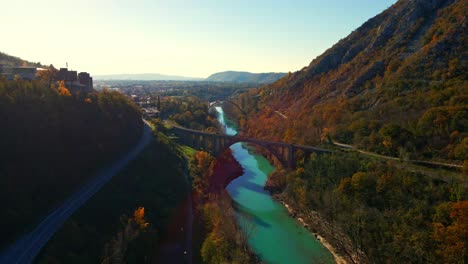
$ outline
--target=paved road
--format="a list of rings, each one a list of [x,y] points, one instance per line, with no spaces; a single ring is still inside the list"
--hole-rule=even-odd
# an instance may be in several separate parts
[[[288,117],[282,113],[278,111],[275,111],[275,113],[276,113],[282,117],[284,119],[288,119]]]
[[[100,170],[92,180],[86,184],[61,205],[44,218],[31,233],[25,235],[19,239],[12,245],[0,253],[0,263],[16,264],[31,263],[44,246],[53,235],[75,211],[79,208],[89,199],[120,170],[126,166],[128,162],[135,158],[144,148],[150,142],[151,136],[151,130],[145,121],[143,134],[138,144],[131,149],[128,153],[112,164]]]
[[[351,149],[366,155],[372,156],[385,159],[392,160],[400,161],[401,159],[400,158],[382,155],[375,153],[358,149],[355,146],[341,143],[333,141],[333,144],[340,147],[348,149]],[[438,162],[429,161],[417,160],[407,160],[407,162],[410,162],[416,164],[422,164],[435,166],[439,166],[453,168],[462,168],[463,166],[458,164],[454,164]]]

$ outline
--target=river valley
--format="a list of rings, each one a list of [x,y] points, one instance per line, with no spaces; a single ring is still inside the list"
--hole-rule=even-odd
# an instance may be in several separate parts
[[[243,143],[236,143],[230,147],[235,158],[242,167],[244,171],[243,175],[233,181],[227,186],[227,190],[235,204],[237,220],[248,238],[250,246],[263,262],[268,263],[334,263],[334,259],[330,252],[307,230],[294,219],[289,216],[286,208],[272,198],[268,191],[263,189],[268,176],[274,169],[267,159],[261,155],[255,153],[251,147]],[[238,131],[225,116],[222,107],[216,107],[219,122],[225,127],[226,134],[235,135]]]

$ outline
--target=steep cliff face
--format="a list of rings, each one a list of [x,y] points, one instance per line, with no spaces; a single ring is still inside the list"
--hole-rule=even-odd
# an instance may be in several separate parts
[[[468,11],[466,0],[400,0],[388,9],[368,21],[311,62],[309,66],[251,94],[245,95],[238,101],[251,112],[243,130],[252,135],[302,143],[316,144],[327,134],[344,141],[367,146],[389,152],[383,144],[384,135],[378,133],[388,123],[395,123],[399,128],[410,130],[414,138],[419,138],[410,146],[412,152],[436,152],[445,157],[463,159],[459,154],[456,158],[452,149],[466,137],[467,127],[462,125],[455,125],[467,120],[466,111],[466,95],[468,91],[466,78],[467,54],[466,15]],[[436,120],[420,120],[428,110],[443,107],[452,107],[443,111],[447,122],[445,132],[439,131],[426,135],[419,130],[423,128],[422,124]],[[450,133],[459,132],[456,140],[450,142]],[[431,145],[430,150],[423,145]],[[273,128],[265,123],[274,124]],[[284,118],[278,111],[289,118]],[[454,121],[452,114],[457,116]]]

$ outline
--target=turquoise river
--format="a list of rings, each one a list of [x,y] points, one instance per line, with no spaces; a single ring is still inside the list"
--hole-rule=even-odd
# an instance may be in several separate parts
[[[268,176],[274,169],[267,159],[260,155],[254,153],[248,145],[242,143],[238,143],[231,146],[232,153],[244,170],[244,174],[230,183],[227,187],[228,192],[234,201],[236,210],[237,220],[244,232],[248,237],[249,245],[264,263],[286,263],[290,264],[311,263],[334,263],[333,256],[314,236],[294,219],[288,216],[287,210],[278,202],[273,199],[268,192],[263,189]],[[225,126],[226,134],[233,135],[237,133],[236,129],[225,116],[222,107],[216,107],[219,122]]]

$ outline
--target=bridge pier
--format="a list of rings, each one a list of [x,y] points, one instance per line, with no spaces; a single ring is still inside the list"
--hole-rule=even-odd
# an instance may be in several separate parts
[[[185,144],[189,146],[191,145],[191,135],[186,134],[183,134],[179,136],[183,139],[182,140],[184,143]]]
[[[201,145],[200,139],[200,135],[196,135],[195,138],[195,147],[196,149],[200,149]]]
[[[204,142],[203,140],[204,136],[202,135],[198,135],[198,141],[197,139],[198,143],[198,149],[204,149]]]
[[[196,135],[190,135],[189,139],[190,143],[190,145],[188,146],[195,147],[195,139]]]
[[[213,156],[217,157],[219,154],[219,138],[216,136],[214,136],[213,139],[213,148],[212,146],[213,152]]]
[[[225,137],[223,137],[219,140],[221,140],[220,150],[222,151],[226,149],[228,146],[227,138]]]
[[[202,136],[202,142],[203,140],[202,144],[202,147],[204,151],[208,151],[207,137],[206,136]]]
[[[194,148],[196,148],[196,139],[197,135],[192,135],[191,138],[191,146]]]
[[[294,149],[292,145],[289,145],[288,148],[288,155],[287,159],[288,167],[292,169],[293,167],[294,169]]]
[[[311,153],[313,152],[319,154],[331,152],[325,149],[321,149],[309,146],[297,145],[281,142],[277,142],[261,140],[236,136],[231,136],[192,130],[179,127],[174,127],[173,130],[174,134],[179,138],[179,142],[196,149],[202,149],[205,151],[209,152],[216,157],[233,144],[240,142],[244,142],[256,144],[269,150],[282,163],[285,168],[293,169],[295,165],[295,151],[300,150],[305,153]]]

